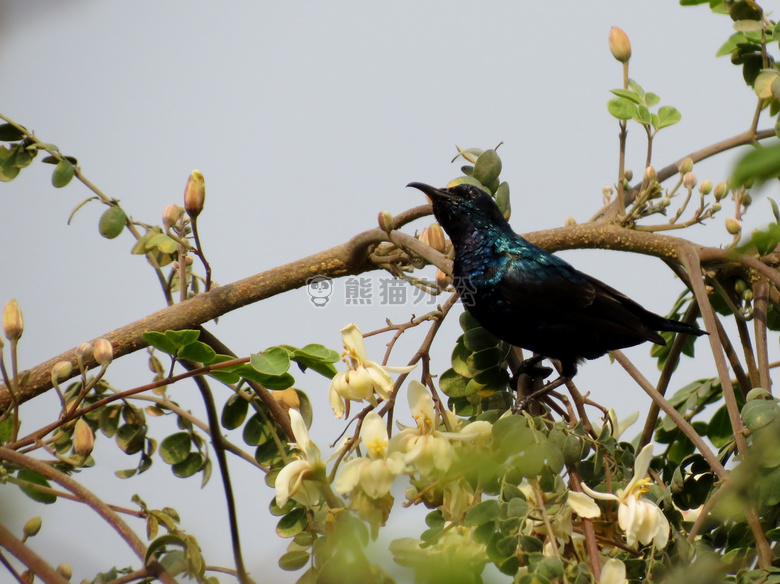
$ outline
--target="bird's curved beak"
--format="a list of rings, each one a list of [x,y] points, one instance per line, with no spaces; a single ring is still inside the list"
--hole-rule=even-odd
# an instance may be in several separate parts
[[[421,191],[427,195],[431,200],[438,198],[452,198],[451,194],[445,190],[439,189],[430,185],[424,183],[416,182],[411,182],[406,186],[415,188]]]

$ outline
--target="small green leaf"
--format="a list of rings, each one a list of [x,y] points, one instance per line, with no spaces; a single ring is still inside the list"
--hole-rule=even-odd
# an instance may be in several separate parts
[[[160,443],[160,455],[164,462],[171,465],[179,463],[187,459],[190,453],[192,442],[190,434],[186,432],[179,432],[168,436]]]
[[[151,251],[156,249],[163,253],[171,254],[177,251],[178,247],[178,243],[166,234],[162,233],[158,233],[149,237],[145,242],[145,251]]]
[[[192,452],[182,461],[171,466],[174,475],[180,478],[187,478],[197,473],[204,465],[204,460],[202,456],[199,452]]]
[[[25,137],[25,133],[21,131],[11,124],[5,123],[0,125],[0,141],[13,142],[21,140]]]
[[[632,90],[626,89],[613,89],[609,91],[619,97],[627,99],[636,104],[642,104],[643,100],[641,96],[636,92]]]
[[[478,328],[473,328],[464,333],[463,338],[464,344],[471,352],[475,352],[490,348],[495,347],[499,344],[499,340],[485,329],[480,327]]]
[[[251,366],[259,373],[270,376],[279,376],[287,372],[290,366],[290,359],[287,351],[279,347],[272,347],[260,354],[255,354],[251,355],[250,360]]]
[[[100,234],[107,239],[111,239],[115,238],[121,234],[127,222],[127,217],[123,210],[117,206],[112,206],[103,213],[100,219],[99,226]]]
[[[165,333],[154,331],[143,332],[142,337],[147,344],[167,354],[175,354],[179,347],[179,345],[166,336]]]
[[[282,555],[278,562],[280,568],[286,571],[295,571],[300,569],[308,563],[310,559],[310,553],[307,551],[300,550],[296,551],[291,551]]]
[[[306,510],[302,508],[295,508],[295,509],[281,518],[277,525],[276,534],[283,538],[289,538],[293,537],[305,529],[308,522]]]
[[[75,167],[69,160],[65,159],[59,161],[54,170],[51,179],[52,185],[56,188],[61,188],[67,185],[73,177],[75,173]]]
[[[249,402],[237,393],[229,397],[222,411],[221,419],[221,423],[224,428],[231,430],[240,427],[246,418],[248,411]]]
[[[35,472],[28,469],[23,469],[18,472],[17,477],[20,480],[30,483],[47,487],[50,487],[48,480],[38,473]],[[41,492],[32,487],[20,486],[21,490],[29,497],[34,500],[46,504],[50,504],[56,502],[57,498],[55,495]]]
[[[207,365],[213,362],[217,355],[213,348],[200,341],[195,341],[180,348],[177,353],[179,358],[197,362]]]
[[[621,97],[617,97],[608,101],[607,108],[610,114],[614,117],[621,120],[628,120],[633,118],[636,113],[636,105],[631,101]]]
[[[739,160],[734,170],[733,177],[734,182],[740,185],[751,179],[761,181],[776,177],[780,174],[780,144],[774,144],[774,145],[756,149],[751,151]]]
[[[754,91],[759,98],[763,99],[767,99],[773,96],[772,86],[774,81],[780,79],[780,74],[775,68],[770,70],[764,70],[759,73],[754,82]]]
[[[645,93],[645,105],[648,107],[652,107],[656,105],[660,102],[660,96],[651,92]]]
[[[641,124],[646,125],[651,125],[652,121],[652,117],[650,113],[648,108],[644,105],[638,105],[635,117],[633,119]]]
[[[660,129],[678,123],[681,119],[681,113],[675,108],[671,106],[662,106],[658,111],[658,124],[656,125],[656,129]]]
[[[440,376],[439,383],[441,391],[448,396],[453,398],[469,396],[468,389],[468,379],[460,375],[453,369],[449,369]]]
[[[494,521],[498,518],[499,504],[497,500],[493,499],[489,499],[479,503],[470,509],[467,513],[464,520],[464,525],[468,527],[475,527],[490,522]]]

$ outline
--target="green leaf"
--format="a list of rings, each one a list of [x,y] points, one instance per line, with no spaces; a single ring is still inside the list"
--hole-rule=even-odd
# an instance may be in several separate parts
[[[281,518],[277,525],[276,530],[277,535],[283,538],[289,538],[293,537],[305,529],[308,522],[306,510],[302,508],[297,508]]]
[[[453,369],[448,369],[440,377],[439,383],[441,391],[450,397],[454,398],[463,397],[470,395],[467,390],[469,379],[466,378],[460,375]]]
[[[186,432],[179,432],[174,434],[170,435],[163,439],[160,445],[160,455],[164,462],[171,465],[179,463],[187,459],[190,453],[192,442],[191,435]]]
[[[299,550],[297,551],[291,551],[286,553],[279,559],[278,564],[280,568],[286,571],[295,571],[300,569],[308,563],[310,559],[310,553],[307,551]]]
[[[642,96],[636,92],[632,90],[626,89],[613,89],[609,91],[619,97],[625,98],[638,105],[643,103]]]
[[[725,404],[715,412],[708,424],[706,437],[707,436],[716,448],[720,448],[727,444],[734,436],[727,408]]]
[[[174,475],[180,478],[187,478],[197,473],[204,465],[204,460],[202,455],[198,452],[192,452],[182,461],[171,466]]]
[[[319,344],[308,344],[302,348],[294,350],[294,353],[298,356],[304,355],[312,359],[316,359],[325,363],[334,363],[340,361],[340,356],[338,352]]]
[[[49,504],[56,502],[57,498],[55,495],[41,492],[31,487],[21,486],[21,490],[30,498],[40,503]],[[49,487],[50,485],[47,479],[38,473],[35,472],[28,469],[23,469],[18,472],[17,477],[20,480],[34,484]]]
[[[69,160],[64,159],[59,161],[54,170],[51,179],[52,185],[56,188],[61,188],[67,185],[72,179],[75,173],[75,167]]]
[[[249,402],[239,394],[235,393],[229,397],[223,408],[221,416],[221,425],[228,430],[232,430],[241,426],[246,418],[248,411]]]
[[[652,107],[656,105],[660,102],[660,96],[651,92],[645,93],[645,105],[648,107]]]
[[[291,348],[287,349],[291,352],[290,358],[297,362],[303,368],[309,368],[329,379],[333,378],[337,371],[333,364],[338,361],[340,357],[337,352],[318,344],[311,344],[299,349]]]
[[[99,229],[100,233],[104,238],[111,239],[115,238],[121,234],[127,222],[127,217],[123,210],[117,206],[110,206],[102,215],[99,222]]]
[[[179,346],[165,335],[165,333],[154,331],[143,332],[142,337],[147,344],[163,352],[170,354],[174,354],[178,350]]]
[[[774,69],[769,70],[764,70],[759,73],[754,82],[754,91],[758,98],[767,99],[773,96],[772,86],[774,81],[777,81],[780,77],[780,73]]]
[[[614,117],[621,120],[630,120],[636,115],[636,105],[631,101],[621,97],[617,97],[608,101],[607,108],[610,114]]]
[[[753,431],[757,430],[767,425],[776,419],[780,410],[775,402],[759,399],[746,402],[741,411],[741,416],[747,429]]]
[[[745,184],[748,180],[763,181],[780,175],[780,143],[765,147],[754,149],[741,158],[737,163],[733,173],[733,181],[739,185]]]
[[[651,125],[652,121],[652,117],[647,107],[643,105],[638,105],[636,109],[636,114],[633,119],[639,123],[645,125]]]
[[[493,499],[489,499],[480,503],[479,503],[470,509],[467,513],[464,520],[464,525],[468,527],[475,527],[490,522],[494,521],[498,518],[499,504],[497,500]]]
[[[456,373],[464,377],[469,378],[473,377],[473,372],[469,364],[469,359],[473,353],[467,348],[463,342],[463,336],[459,337],[453,350],[451,358],[452,368]]]
[[[670,126],[677,123],[681,120],[681,113],[675,108],[671,106],[662,106],[658,111],[658,123],[655,129],[659,129]]]
[[[11,415],[0,423],[0,445],[11,441],[13,431],[15,415],[11,413]]]
[[[151,251],[156,249],[165,254],[174,254],[178,249],[178,243],[166,234],[162,233],[156,233],[149,237],[145,242],[145,251]]]
[[[17,149],[4,147],[0,147],[0,181],[7,182],[13,180],[19,173],[21,169],[16,164]]]
[[[10,123],[4,123],[0,125],[0,141],[13,142],[21,140],[25,137],[26,134],[18,129]]]
[[[260,354],[253,354],[250,358],[250,364],[259,373],[270,376],[279,376],[287,372],[290,366],[290,358],[287,351],[279,347],[272,347]]]
[[[463,340],[465,345],[471,352],[475,352],[490,348],[495,347],[499,344],[499,340],[485,329],[481,327],[477,327],[466,331],[463,336]]]
[[[200,341],[195,341],[180,348],[177,353],[179,358],[197,362],[207,365],[213,362],[217,355],[213,348]]]

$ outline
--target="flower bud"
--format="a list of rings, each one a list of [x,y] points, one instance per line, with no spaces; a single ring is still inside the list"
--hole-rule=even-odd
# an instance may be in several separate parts
[[[28,520],[25,524],[23,528],[23,533],[25,537],[31,537],[37,535],[41,528],[42,524],[42,520],[40,516],[36,516]]]
[[[184,211],[182,207],[174,204],[169,204],[165,209],[163,213],[162,220],[163,226],[166,230],[170,228],[176,224]]]
[[[754,296],[753,293],[752,289],[746,289],[742,294],[742,299],[746,302],[750,302],[752,301]]]
[[[737,279],[735,282],[734,287],[736,293],[740,295],[742,295],[747,289],[747,285],[745,281],[741,279]]]
[[[722,206],[720,203],[715,203],[712,207],[712,209],[713,213],[721,210]]]
[[[184,209],[191,218],[197,217],[203,209],[205,201],[205,181],[202,173],[198,170],[193,170],[186,184],[184,195]]]
[[[52,384],[56,385],[59,380],[64,379],[69,377],[72,371],[72,363],[69,361],[60,361],[53,366],[51,373]]]
[[[70,580],[72,576],[72,569],[68,564],[62,563],[56,567],[56,572],[66,580]]]
[[[689,171],[689,172],[685,173],[683,177],[683,186],[687,189],[693,189],[697,183],[697,178],[694,173]]]
[[[424,243],[425,243],[440,253],[444,253],[446,244],[443,230],[438,223],[434,223],[424,229],[419,238]]]
[[[728,194],[728,186],[725,182],[721,182],[716,185],[714,189],[714,196],[717,202],[721,200]]]
[[[390,212],[386,211],[381,211],[378,215],[378,222],[380,229],[388,233],[395,229],[394,220],[393,216]]]
[[[746,209],[752,202],[752,197],[750,193],[746,192],[742,195],[741,203]]]
[[[567,227],[571,227],[576,225],[577,223],[575,218],[571,216],[570,216],[565,219],[565,226]]]
[[[440,269],[438,269],[436,273],[436,283],[439,288],[444,289],[448,287],[452,282],[452,278],[447,274]]]
[[[649,182],[655,182],[657,178],[657,174],[656,169],[652,166],[647,166],[644,171],[644,179]]]
[[[84,342],[77,346],[75,350],[75,354],[78,359],[83,359],[83,357],[90,353],[92,349],[92,345],[88,342]]]
[[[613,193],[613,188],[611,185],[607,185],[602,188],[602,192],[603,196],[607,199],[611,197]]]
[[[691,171],[693,167],[693,160],[689,157],[681,162],[678,167],[679,173],[683,174],[687,173]]]
[[[630,169],[626,169],[623,175],[625,180],[629,181],[633,180],[633,171]]]
[[[729,234],[736,235],[740,233],[742,228],[740,221],[732,217],[728,217],[725,222],[726,229]]]
[[[631,56],[631,47],[629,39],[626,33],[617,26],[611,28],[608,39],[609,47],[612,54],[615,59],[623,63],[627,63]]]
[[[87,422],[83,418],[79,418],[75,425],[73,435],[73,449],[76,454],[84,458],[88,457],[92,452],[94,445],[94,435],[92,430]]]
[[[97,340],[96,339],[93,350],[93,355],[98,364],[104,367],[108,366],[111,362],[113,358],[113,349],[111,343],[105,339],[101,338]]]
[[[22,335],[24,326],[22,313],[16,299],[11,299],[5,306],[2,317],[2,325],[4,333],[7,339],[11,341],[18,341]]]
[[[700,191],[702,195],[706,195],[710,193],[711,192],[713,187],[712,182],[711,180],[707,179],[706,179],[699,184],[699,191]]]

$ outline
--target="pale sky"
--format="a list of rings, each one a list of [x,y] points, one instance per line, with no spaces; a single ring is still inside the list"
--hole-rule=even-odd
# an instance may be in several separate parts
[[[513,226],[520,233],[561,226],[568,215],[585,222],[600,206],[602,186],[614,182],[617,171],[617,125],[604,106],[622,80],[620,67],[607,50],[609,27],[622,26],[632,41],[631,77],[682,112],[682,122],[658,134],[654,161],[659,168],[696,149],[747,129],[756,99],[727,58],[713,56],[732,31],[728,17],[711,15],[707,6],[684,8],[677,3],[618,0],[594,2],[270,2],[136,1],[132,3],[52,0],[27,3],[0,0],[0,111],[77,158],[85,175],[141,222],[158,223],[166,205],[179,202],[190,170],[204,171],[208,202],[198,224],[217,282],[227,283],[341,243],[360,231],[375,227],[379,210],[398,212],[424,202],[418,191],[404,188],[410,180],[442,185],[459,174],[459,164],[450,164],[456,146],[490,148],[502,141],[503,177],[512,186]],[[1,304],[15,296],[26,316],[20,363],[28,367],[165,306],[152,272],[141,257],[128,255],[133,243],[128,233],[108,242],[97,234],[101,205],[91,202],[66,225],[71,210],[91,193],[77,181],[59,191],[49,184],[52,167],[36,162],[0,190]],[[337,282],[329,306],[317,310],[302,289],[225,316],[209,328],[240,356],[282,343],[301,346],[315,341],[340,351],[339,329],[353,320],[366,332],[429,310],[418,305],[382,306],[376,293],[372,307],[346,306],[343,282]],[[111,473],[137,464],[103,438],[96,465],[77,476],[111,503],[130,506],[130,496],[138,491],[152,507],[175,506],[182,517],[182,527],[199,538],[209,563],[231,565],[227,524],[217,475],[203,492],[198,478],[175,480],[159,457],[146,475],[119,483]],[[70,562],[76,581],[135,561],[106,526],[66,501],[43,510],[7,485],[2,496],[16,503],[2,506],[3,522],[16,533],[31,515],[44,514],[44,529],[30,544],[55,563]],[[260,472],[248,472],[232,457],[247,567],[261,581],[294,582],[301,573],[282,573],[275,563],[288,544],[277,537],[267,507],[273,495]],[[603,251],[564,253],[572,263],[663,314],[681,289],[659,260]],[[577,383],[598,401],[614,406],[621,418],[648,403],[624,372],[605,358],[582,367]],[[342,430],[327,405],[327,381],[310,374],[296,376],[297,386],[309,393],[317,409],[313,434],[324,451]],[[142,354],[111,367],[107,379],[123,390],[150,380]],[[442,374],[459,330],[453,317],[441,331],[432,366]],[[695,168],[699,179],[725,180],[733,155]],[[645,157],[641,131],[636,125],[631,129],[628,166],[639,173]],[[728,242],[720,219],[687,235],[709,243]],[[173,388],[170,395],[199,414],[203,410],[191,384]],[[23,409],[27,430],[57,412],[37,405]],[[655,379],[646,346],[627,351]],[[767,224],[769,206],[756,204],[747,225]],[[391,364],[405,364],[415,349],[411,341],[395,351]],[[677,387],[711,372],[690,368]],[[379,361],[389,337],[368,343]],[[160,439],[169,422],[151,430]],[[375,285],[388,274],[373,274]]]

